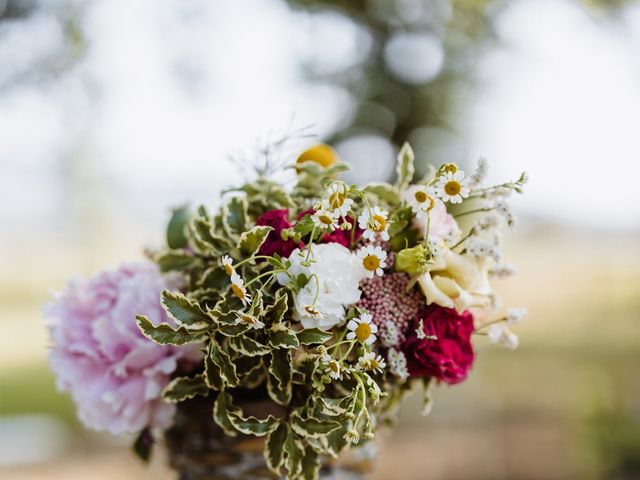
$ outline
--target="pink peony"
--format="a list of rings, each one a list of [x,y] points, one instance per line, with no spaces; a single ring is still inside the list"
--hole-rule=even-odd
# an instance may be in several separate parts
[[[65,291],[57,294],[55,300],[45,306],[45,317],[50,328],[52,343],[49,362],[57,378],[57,385],[60,390],[69,391],[77,405],[80,420],[90,428],[97,430],[106,430],[113,434],[132,433],[140,431],[147,426],[167,428],[172,422],[175,406],[161,400],[160,395],[181,359],[190,360],[197,358],[197,348],[191,346],[182,348],[158,345],[145,338],[137,329],[135,314],[144,314],[156,322],[171,322],[159,303],[162,289],[170,288],[168,277],[161,276],[156,266],[149,262],[122,265],[117,271],[103,271],[88,279],[78,278],[72,280]]]
[[[431,305],[424,309],[419,317],[423,322],[424,338],[418,338],[414,330],[419,326],[419,322],[415,321],[410,334],[404,343],[402,349],[407,359],[409,374],[413,377],[421,377],[430,376],[449,384],[456,384],[465,380],[474,362],[475,354],[471,340],[471,336],[474,330],[474,320],[472,314],[467,311],[460,314],[454,309]]]

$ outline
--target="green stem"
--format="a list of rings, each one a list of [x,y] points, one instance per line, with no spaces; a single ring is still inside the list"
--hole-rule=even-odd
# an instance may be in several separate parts
[[[503,322],[505,322],[508,320],[507,317],[503,317],[505,318],[501,318],[485,323],[479,327],[475,329],[474,328],[474,333],[481,334],[487,334],[485,333],[480,333],[480,331],[491,325],[496,324]]]
[[[458,218],[463,216],[475,213],[491,211],[493,209],[489,208],[478,208],[480,209],[476,209],[461,213],[454,215],[453,214],[454,218]]]
[[[246,288],[250,286],[250,285],[254,283],[261,278],[266,276],[269,275],[274,275],[278,273],[285,273],[290,276],[292,275],[285,269],[279,269],[277,270],[271,270],[267,272],[265,272],[252,279],[243,286]]]

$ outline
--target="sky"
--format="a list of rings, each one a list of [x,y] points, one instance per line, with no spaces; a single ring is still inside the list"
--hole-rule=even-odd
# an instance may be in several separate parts
[[[0,28],[0,219],[9,235],[18,239],[44,226],[64,225],[63,211],[92,216],[95,205],[105,205],[111,221],[125,223],[135,218],[154,228],[165,221],[167,208],[189,201],[214,202],[221,188],[240,181],[240,172],[227,159],[283,132],[295,132],[303,128],[318,138],[335,127],[338,114],[354,108],[349,95],[336,87],[304,84],[298,63],[301,53],[314,48],[319,37],[332,44],[324,64],[331,65],[353,55],[358,32],[329,16],[312,22],[306,16],[294,15],[278,0],[217,1],[140,0],[136,1],[94,2],[81,22],[90,46],[82,60],[67,72],[42,82],[30,81],[29,71],[52,56],[64,55],[61,25],[46,7],[24,25],[5,24]],[[489,159],[492,179],[516,178],[524,168],[532,177],[525,196],[518,198],[515,206],[525,214],[562,223],[605,229],[640,230],[640,191],[630,180],[639,176],[640,134],[640,7],[630,8],[616,25],[602,25],[570,3],[556,0],[521,0],[503,14],[498,23],[499,47],[480,61],[481,85],[466,117],[468,162],[480,156]],[[7,81],[25,77],[11,88],[1,88]],[[71,183],[62,171],[72,169]]]

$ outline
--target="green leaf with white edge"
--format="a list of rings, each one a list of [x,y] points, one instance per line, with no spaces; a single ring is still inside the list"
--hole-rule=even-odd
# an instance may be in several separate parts
[[[294,229],[295,232],[301,234],[299,235],[305,236],[311,233],[314,227],[313,221],[310,215],[307,214],[295,224]]]
[[[162,273],[173,271],[185,271],[200,263],[200,259],[194,256],[189,252],[185,250],[170,250],[161,252],[155,255],[153,259],[158,265]]]
[[[273,228],[268,226],[254,226],[253,228],[242,233],[239,245],[240,249],[247,255],[254,255],[260,248]]]
[[[210,247],[214,247],[215,243],[213,235],[213,228],[211,223],[206,219],[197,217],[197,218],[192,219],[192,230],[195,235],[199,241],[209,246]]]
[[[258,437],[267,435],[276,429],[279,424],[279,419],[270,414],[264,419],[259,419],[253,416],[245,417],[238,410],[232,410],[227,413],[230,422],[236,430],[247,435],[259,436]]]
[[[138,327],[145,337],[156,343],[164,345],[173,345],[178,346],[193,343],[197,343],[203,341],[207,332],[203,330],[190,331],[183,327],[179,327],[175,329],[166,323],[162,323],[156,326],[145,315],[136,315],[136,322]]]
[[[403,190],[407,188],[413,179],[415,171],[414,162],[415,156],[410,144],[405,142],[401,148],[398,155],[396,171],[397,175],[395,186],[401,190]]]
[[[183,206],[172,210],[172,215],[167,227],[166,238],[167,236],[167,244],[170,249],[180,249],[186,247],[188,242],[185,233],[185,226],[189,219],[191,214],[188,206]]]
[[[210,343],[206,348],[204,352],[205,353],[204,360],[204,379],[207,385],[213,390],[220,391],[224,389],[225,383],[221,375],[219,367],[213,361],[211,352],[212,344]]]
[[[346,401],[350,397],[336,399],[332,398],[327,398],[320,396],[316,397],[315,405],[319,412],[325,415],[333,416],[337,416],[342,415],[347,412],[346,405]]]
[[[267,382],[268,392],[271,398],[277,403],[284,405],[288,405],[291,399],[292,393],[292,357],[289,349],[274,349],[271,353],[268,370],[269,374],[267,378]]]
[[[389,235],[394,237],[408,227],[410,223],[412,216],[412,211],[410,207],[405,208],[400,208],[393,211],[390,216],[389,221],[390,224],[389,229]]]
[[[213,363],[219,367],[220,375],[226,384],[231,387],[237,386],[239,382],[234,364],[229,355],[215,339],[215,337],[211,337],[210,347],[208,352]]]
[[[345,419],[341,424],[340,428],[336,429],[331,432],[325,437],[322,440],[325,445],[328,452],[331,456],[336,457],[348,446],[348,441],[343,437],[349,428],[349,422]]]
[[[202,275],[198,283],[201,287],[214,289],[220,292],[224,291],[230,284],[230,279],[223,268],[217,265],[208,268]]]
[[[275,349],[282,348],[288,349],[289,348],[295,348],[299,347],[299,342],[297,336],[294,331],[287,327],[282,323],[274,323],[268,332],[269,341],[268,342],[271,347]]]
[[[364,188],[364,192],[370,193],[377,196],[381,200],[388,203],[392,206],[396,206],[400,204],[400,198],[397,191],[394,187],[387,183],[371,183]]]
[[[261,356],[270,353],[271,349],[267,346],[247,336],[243,336],[231,337],[229,340],[230,347],[235,351],[243,355],[251,357],[256,356]]]
[[[320,458],[318,454],[311,448],[307,448],[304,457],[302,461],[302,478],[305,480],[317,480],[319,476],[320,465]]]
[[[237,432],[229,417],[229,413],[233,411],[237,411],[237,408],[233,406],[231,397],[229,393],[223,390],[219,392],[214,404],[213,415],[214,420],[224,431],[226,435],[233,437],[237,436]]]
[[[246,230],[248,221],[247,206],[247,200],[243,197],[236,196],[231,198],[223,205],[222,214],[223,224],[228,228],[229,232],[238,234]]]
[[[318,328],[309,328],[301,331],[297,333],[298,342],[304,345],[323,344],[329,340],[333,337],[333,333],[324,331]]]
[[[274,324],[281,323],[283,319],[284,315],[288,309],[288,295],[285,289],[280,289],[276,294],[276,298],[273,304],[267,306],[264,311],[264,316],[270,320],[270,323]]]
[[[203,396],[207,396],[210,390],[202,375],[198,375],[194,377],[178,377],[172,380],[165,388],[162,393],[162,398],[166,401],[173,403],[177,403],[194,397],[198,395]]]
[[[287,478],[293,479],[298,477],[302,469],[302,462],[304,455],[304,449],[300,441],[292,430],[289,430],[286,440],[284,444],[284,449],[287,457],[285,461],[285,465],[288,472]]]
[[[296,412],[290,416],[291,420],[291,428],[299,435],[305,437],[317,438],[324,436],[337,429],[342,425],[338,422],[333,420],[323,420],[311,417],[307,418],[303,418]]]
[[[180,292],[172,292],[168,290],[163,290],[161,297],[161,304],[168,314],[172,318],[180,325],[191,329],[195,328],[197,329],[206,328],[214,323],[214,319],[202,309],[198,303],[189,299]]]
[[[284,456],[285,452],[284,447],[288,434],[288,428],[286,422],[280,422],[277,428],[270,433],[265,444],[264,456],[269,469],[279,476],[280,473],[280,468],[284,461]]]
[[[375,381],[368,373],[361,373],[361,378],[363,379],[369,393],[369,397],[372,401],[374,405],[378,403],[381,397],[387,396],[387,393],[382,391],[378,384]]]

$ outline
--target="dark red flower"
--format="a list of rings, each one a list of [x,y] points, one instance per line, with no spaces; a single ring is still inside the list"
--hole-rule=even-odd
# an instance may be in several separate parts
[[[276,253],[283,257],[289,257],[291,253],[295,248],[302,247],[302,243],[298,244],[292,240],[282,240],[281,231],[292,226],[288,218],[288,209],[281,209],[279,210],[272,210],[265,213],[256,220],[256,225],[267,226],[273,227],[267,238],[260,248],[259,254],[271,256]]]
[[[454,309],[431,305],[422,311],[418,318],[423,320],[424,332],[427,338],[419,339],[415,333],[415,329],[419,327],[420,322],[416,321],[402,347],[407,360],[410,377],[421,377],[430,376],[449,384],[456,384],[465,380],[474,361],[475,355],[471,341],[471,336],[474,329],[474,322],[472,314],[467,311],[460,314]]]

